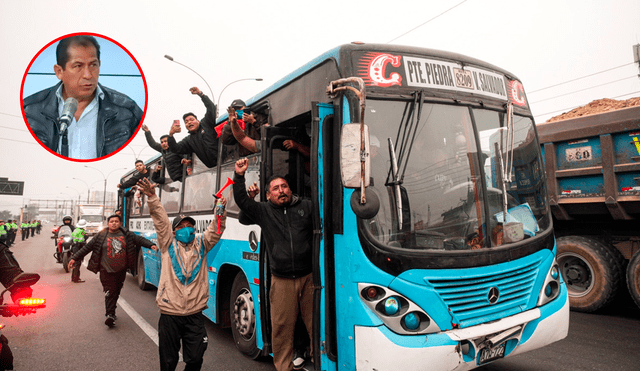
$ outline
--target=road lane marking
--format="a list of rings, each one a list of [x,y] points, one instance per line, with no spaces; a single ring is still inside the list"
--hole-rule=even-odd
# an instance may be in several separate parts
[[[157,346],[159,346],[159,339],[157,330],[140,315],[125,299],[120,296],[117,302],[122,308]],[[179,353],[179,362],[183,362],[183,356],[181,350]],[[88,261],[83,261],[82,265],[87,269]],[[96,279],[100,279],[97,276]]]
[[[158,333],[157,330],[144,319],[126,300],[119,296],[118,303],[122,308],[134,321],[151,339],[158,347],[159,343]]]

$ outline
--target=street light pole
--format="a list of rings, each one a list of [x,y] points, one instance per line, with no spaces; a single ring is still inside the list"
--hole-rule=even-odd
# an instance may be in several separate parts
[[[86,202],[89,203],[90,188],[87,182],[81,179],[77,178],[76,179],[75,177],[71,179],[82,181],[87,187],[87,197]]]
[[[122,170],[126,170],[126,168],[118,169],[116,169],[112,171],[105,176],[103,172],[99,169],[94,167],[92,167],[85,165],[84,167],[92,169],[99,171],[101,175],[102,175],[104,180],[103,197],[103,222],[105,217],[106,203],[106,194],[107,180],[109,175],[116,171]]]
[[[168,55],[164,55],[165,58],[186,68],[190,70],[200,77],[205,83],[209,89],[211,94],[212,99],[214,97],[213,92],[206,80],[199,74],[196,71],[189,67],[181,63],[174,60],[173,57],[172,57]]]
[[[237,82],[248,80],[260,81],[264,81],[263,80],[262,78],[244,78],[242,79],[241,79],[233,81],[225,86],[222,90],[219,96],[217,101],[216,106],[219,107],[219,105],[220,99],[225,89],[231,85]]]

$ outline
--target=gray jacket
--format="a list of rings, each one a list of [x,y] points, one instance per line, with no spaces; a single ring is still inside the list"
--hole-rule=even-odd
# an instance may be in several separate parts
[[[114,90],[100,85],[100,87],[104,93],[104,99],[99,100],[98,122],[96,140],[97,151],[98,157],[106,156],[122,147],[135,133],[141,121],[143,113],[136,103],[127,96]],[[31,95],[23,100],[24,112],[32,131],[42,143],[54,152],[58,152],[59,136],[59,128],[57,124],[58,112],[58,101],[55,93],[62,81],[54,86]]]

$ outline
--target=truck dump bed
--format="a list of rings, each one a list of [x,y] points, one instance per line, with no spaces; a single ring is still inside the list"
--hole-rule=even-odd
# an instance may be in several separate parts
[[[537,125],[537,127],[545,161],[545,168],[548,178],[548,191],[550,205],[555,218],[559,220],[591,219],[628,220],[640,218],[640,106],[636,106],[609,112]]]

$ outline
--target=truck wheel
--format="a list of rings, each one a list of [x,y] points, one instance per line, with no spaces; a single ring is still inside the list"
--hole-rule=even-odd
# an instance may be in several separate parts
[[[138,265],[136,279],[137,279],[137,283],[140,289],[144,291],[151,289],[152,285],[146,282],[146,275],[145,271],[143,253],[142,249],[140,249],[138,257]]]
[[[639,308],[640,306],[640,250],[638,250],[633,256],[629,262],[627,269],[626,277],[629,293]]]
[[[256,324],[253,299],[248,282],[241,271],[236,276],[233,283],[230,296],[230,300],[231,310],[229,311],[231,328],[235,344],[239,351],[250,358],[255,359],[260,355],[260,350],[256,344]]]
[[[618,289],[622,275],[619,265],[605,244],[597,240],[580,236],[565,236],[557,239],[557,259],[563,279],[567,285],[571,310],[583,312],[593,312],[603,307],[612,301]]]

